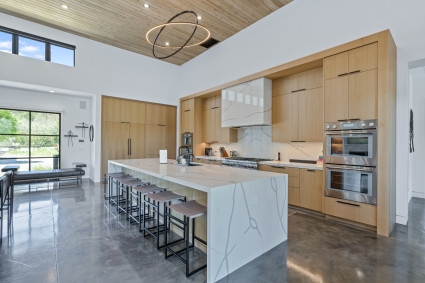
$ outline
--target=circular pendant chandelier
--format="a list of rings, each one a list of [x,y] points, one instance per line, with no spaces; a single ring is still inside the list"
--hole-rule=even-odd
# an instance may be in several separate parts
[[[198,24],[198,18],[197,14],[193,11],[184,11],[177,14],[171,18],[165,23],[154,27],[149,30],[146,34],[146,39],[152,46],[152,52],[154,57],[158,59],[165,59],[170,57],[180,52],[183,48],[187,48],[199,45],[205,42],[210,38],[211,34],[209,30],[205,26]],[[160,44],[157,43],[160,36],[165,29],[172,26],[193,27],[193,30],[187,40],[181,45]],[[205,38],[189,45],[188,45],[198,29],[204,30],[206,34]],[[177,18],[185,14],[189,14],[195,16],[195,22],[172,22]],[[158,56],[155,52],[155,48],[176,49],[175,51],[168,55],[164,56]],[[149,35],[157,30],[157,33],[153,42],[149,39]]]

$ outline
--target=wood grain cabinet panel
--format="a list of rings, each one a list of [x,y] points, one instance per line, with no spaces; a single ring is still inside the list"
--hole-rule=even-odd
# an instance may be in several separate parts
[[[101,128],[102,132],[101,159],[102,166],[101,176],[103,177],[108,171],[108,160],[116,160],[125,159],[129,158],[129,124],[125,123],[117,122],[108,122],[104,121]]]
[[[323,87],[323,68],[321,67],[322,68],[318,68],[303,72],[299,74],[298,75],[298,89],[303,89],[308,90]]]
[[[298,187],[292,187],[288,186],[288,203],[289,205],[300,206],[300,188]]]
[[[323,171],[319,170],[300,169],[300,194],[299,192],[300,198],[300,207],[322,212],[323,183]]]
[[[299,121],[298,108],[298,93],[292,93],[273,97],[272,106],[272,142],[283,142],[298,141],[298,125]]]
[[[129,123],[130,143],[130,154],[129,158],[134,159],[146,158],[145,157],[145,131],[146,133],[145,125],[133,123]]]
[[[107,97],[103,96],[102,99],[102,121],[115,122],[125,122],[126,120],[125,107],[125,100],[120,99],[112,97]]]
[[[376,206],[362,203],[333,198],[328,197],[324,197],[323,204],[323,213],[340,218],[365,224],[372,226],[377,226],[377,210]]]
[[[146,120],[146,103],[144,102],[132,101],[128,100],[124,100],[125,110],[125,122],[143,124],[145,124]]]
[[[181,103],[181,123],[180,121],[181,127],[181,131],[182,133],[186,132],[190,132],[193,133],[194,131],[194,99],[188,99],[190,100],[186,100]]]
[[[310,142],[318,142],[323,140],[323,122],[324,116],[323,109],[323,88],[316,88],[314,89],[307,90],[299,93],[299,140]]]
[[[298,90],[298,75],[294,74],[289,76],[283,77],[272,81],[272,95],[275,96],[286,94],[288,94],[295,90]]]
[[[378,86],[377,69],[353,74],[349,76],[349,111],[348,109],[350,119],[377,119],[378,115],[377,111],[378,105],[377,106],[378,94]]]
[[[324,60],[324,79],[327,80],[331,79],[336,78],[343,74],[348,74],[349,70],[348,61],[348,51],[327,57]]]
[[[376,42],[371,44],[367,45],[357,48],[348,51],[348,60],[349,72],[362,72],[378,68],[378,47]]]
[[[339,120],[344,120],[349,118],[348,107],[348,76],[344,76],[328,80],[325,81],[324,104],[324,122],[335,122]]]

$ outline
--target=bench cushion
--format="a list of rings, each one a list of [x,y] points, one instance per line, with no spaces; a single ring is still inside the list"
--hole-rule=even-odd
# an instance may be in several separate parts
[[[85,175],[85,171],[79,168],[71,168],[67,169],[58,169],[48,170],[26,171],[17,171],[14,177],[14,180],[24,180],[45,179],[52,178],[71,177],[75,176],[76,177]]]

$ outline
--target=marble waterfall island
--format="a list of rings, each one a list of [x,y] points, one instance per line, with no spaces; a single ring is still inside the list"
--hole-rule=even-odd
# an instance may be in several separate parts
[[[287,192],[288,188],[288,176],[283,174],[212,165],[189,166],[185,167],[177,165],[176,160],[168,160],[168,164],[160,164],[158,159],[109,160],[108,169],[110,173],[123,171],[141,179],[178,193],[186,195],[188,200],[194,199],[208,207],[207,214],[204,219],[197,219],[195,234],[207,241],[207,282],[213,282],[217,281],[281,243],[287,240],[288,212]]]

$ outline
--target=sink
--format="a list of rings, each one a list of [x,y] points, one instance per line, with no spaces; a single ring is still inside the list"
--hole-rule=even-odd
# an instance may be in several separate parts
[[[182,164],[176,163],[177,166],[185,167],[198,166],[202,166],[206,164],[198,163],[194,163],[192,162],[188,164],[183,165],[185,164]]]

